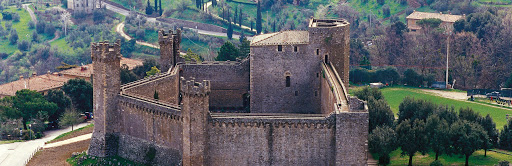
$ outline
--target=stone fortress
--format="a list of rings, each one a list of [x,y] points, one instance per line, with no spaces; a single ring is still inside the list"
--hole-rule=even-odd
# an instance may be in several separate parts
[[[238,61],[191,63],[183,63],[179,56],[181,37],[180,30],[165,32],[159,30],[159,42],[161,50],[160,65],[164,73],[129,83],[120,85],[120,43],[101,42],[92,44],[91,51],[95,72],[93,76],[94,96],[95,127],[88,154],[101,157],[116,155],[138,162],[155,165],[352,165],[367,165],[368,110],[366,104],[354,97],[348,96],[347,92],[349,69],[349,24],[346,20],[318,19],[311,19],[308,31],[285,31],[255,36],[251,42],[250,57]],[[156,91],[160,99],[153,99]]]

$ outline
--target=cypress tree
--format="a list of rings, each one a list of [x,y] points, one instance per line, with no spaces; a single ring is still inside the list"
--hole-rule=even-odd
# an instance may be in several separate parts
[[[230,41],[232,39],[233,29],[230,17],[230,12],[228,8],[227,17],[228,22],[229,26],[228,24],[227,36]]]
[[[257,34],[260,34],[262,30],[262,19],[261,12],[260,1],[258,1],[257,8],[257,12],[256,27]]]
[[[154,0],[155,5],[154,10],[156,12],[158,12],[158,1],[156,0]]]
[[[162,8],[162,4],[161,0],[159,0],[159,15],[161,16],[163,12]]]
[[[242,27],[242,18],[243,20],[242,15],[242,8],[240,8],[239,17],[239,22],[238,22],[240,27]]]
[[[153,11],[152,9],[153,9],[150,4],[149,0],[147,0],[146,14],[149,15],[150,15],[154,12]]]
[[[239,15],[237,14],[238,10],[236,6],[235,8],[235,10],[233,22],[236,26],[237,17]]]
[[[212,0],[212,6],[215,7],[216,7],[217,3],[217,1],[216,0]]]

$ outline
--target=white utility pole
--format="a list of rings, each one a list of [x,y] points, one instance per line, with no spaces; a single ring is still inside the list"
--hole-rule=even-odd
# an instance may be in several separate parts
[[[448,32],[447,43],[446,64],[446,89],[448,89],[448,76],[449,78],[448,74],[449,75],[448,71],[449,69],[449,55],[450,45],[450,41],[451,31],[449,34]]]

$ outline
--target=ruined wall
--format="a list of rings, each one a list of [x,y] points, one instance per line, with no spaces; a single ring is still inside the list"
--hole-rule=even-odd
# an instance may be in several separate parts
[[[319,94],[320,88],[320,57],[315,55],[308,51],[308,45],[300,44],[302,45],[282,45],[282,51],[278,51],[278,45],[262,46],[251,46],[251,102],[251,112],[256,113],[267,113],[271,112],[276,113],[320,113],[320,105],[315,103],[320,103],[320,98]],[[286,87],[286,76],[290,76],[290,86]],[[298,47],[297,53],[294,50],[294,46]]]
[[[239,118],[244,114],[232,114],[216,118],[216,114],[212,114],[212,118],[209,125],[208,131],[209,135],[208,153],[208,163],[211,165],[320,165],[334,165],[334,150],[335,146],[334,127],[334,122],[326,118],[321,115],[316,117],[305,117],[299,114],[279,117]]]
[[[209,106],[215,108],[244,108],[243,95],[249,92],[249,62],[247,61],[240,62],[211,62],[199,64],[180,64],[181,76],[188,80],[193,77],[195,81],[210,80],[211,86],[210,85],[211,91],[209,99]]]
[[[146,78],[146,80],[140,80],[136,82],[123,85],[123,93],[128,94],[133,96],[137,96],[149,99],[154,99],[154,95],[155,91],[157,92],[159,97],[159,101],[167,103],[178,104],[179,92],[179,74],[175,73],[168,74],[156,75],[150,78]]]
[[[119,144],[118,155],[125,158],[139,162],[146,163],[150,161],[154,164],[161,165],[174,165],[180,162],[182,151],[182,117],[179,108],[175,108],[163,104],[136,98],[124,95],[119,95],[119,108],[121,124],[121,128],[119,134]],[[152,147],[155,151],[155,158],[151,160],[147,155]]]

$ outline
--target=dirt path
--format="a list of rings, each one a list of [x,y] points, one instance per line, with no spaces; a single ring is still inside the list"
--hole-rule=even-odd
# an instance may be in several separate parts
[[[66,166],[71,165],[66,162],[66,159],[70,158],[73,152],[81,152],[87,150],[90,143],[90,139],[86,139],[88,140],[85,140],[61,146],[50,148],[46,148],[38,152],[30,161],[27,165],[28,166]]]
[[[419,91],[421,91],[428,94],[433,94],[433,95],[445,98],[457,100],[471,103],[478,104],[491,107],[503,109],[512,111],[512,109],[508,108],[505,108],[497,105],[495,106],[494,104],[492,105],[480,103],[476,102],[468,101],[467,93],[463,92],[452,92],[440,90],[426,89],[422,89]]]
[[[35,23],[37,23],[37,20],[35,15],[31,8],[29,6],[32,4],[22,4],[23,8],[25,8],[29,14],[31,18],[31,20]]]
[[[463,92],[453,92],[440,90],[426,89],[421,89],[421,91],[422,91],[435,94],[437,96],[443,97],[446,98],[458,100],[468,100],[467,93]]]

